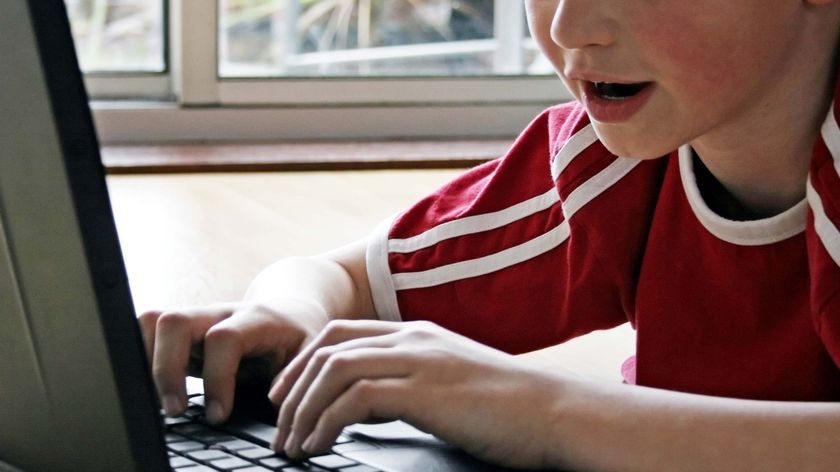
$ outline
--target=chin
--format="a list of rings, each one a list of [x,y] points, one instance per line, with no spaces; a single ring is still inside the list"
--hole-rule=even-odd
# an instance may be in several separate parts
[[[623,157],[646,160],[656,159],[667,155],[679,147],[679,145],[670,146],[658,143],[656,138],[652,137],[645,139],[641,139],[629,136],[623,133],[620,135],[615,135],[618,133],[605,132],[596,125],[595,131],[603,145],[613,154]]]

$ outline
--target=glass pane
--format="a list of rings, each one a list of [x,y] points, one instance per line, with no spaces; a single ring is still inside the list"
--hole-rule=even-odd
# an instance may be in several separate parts
[[[165,70],[164,52],[163,0],[65,0],[69,15],[79,58],[83,71],[88,72],[161,72]]]
[[[496,22],[494,12],[501,0],[220,0],[220,75],[224,77],[273,76],[434,76],[550,73],[528,37],[520,1],[502,0],[520,12],[509,20]]]

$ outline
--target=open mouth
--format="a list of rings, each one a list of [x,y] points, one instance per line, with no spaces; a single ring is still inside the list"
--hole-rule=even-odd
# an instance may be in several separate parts
[[[636,95],[648,86],[651,83],[647,82],[628,84],[600,82],[592,82],[594,90],[597,96],[603,99],[610,100],[626,100]]]

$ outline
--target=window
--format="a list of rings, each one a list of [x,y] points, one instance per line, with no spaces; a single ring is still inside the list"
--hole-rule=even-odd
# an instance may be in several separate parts
[[[301,76],[448,76],[547,73],[545,61],[541,61],[532,42],[527,40],[521,2],[485,0],[354,0],[344,1],[314,0],[221,0],[219,72],[222,77]]]
[[[89,95],[95,99],[94,112],[102,142],[204,141],[483,137],[513,136],[543,108],[568,99],[568,95],[526,33],[522,1],[516,0],[66,0]]]
[[[112,99],[170,99],[172,95],[168,74],[166,22],[166,0],[65,0],[80,64],[86,75],[85,81],[89,93],[93,98]]]
[[[166,67],[164,56],[163,1],[135,0],[65,0],[73,31],[80,63],[83,70],[88,73],[103,72],[163,72]]]

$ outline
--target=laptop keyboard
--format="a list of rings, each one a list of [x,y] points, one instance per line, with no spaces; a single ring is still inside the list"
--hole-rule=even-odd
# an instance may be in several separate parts
[[[260,423],[246,422],[233,422],[218,426],[207,425],[203,420],[203,396],[190,398],[190,406],[183,416],[172,418],[164,418],[166,443],[171,467],[177,472],[215,472],[219,471],[258,472],[280,471],[287,472],[324,472],[329,471],[352,472],[377,472],[375,468],[360,464],[342,455],[344,453],[375,447],[355,440],[345,435],[340,436],[330,454],[310,458],[302,462],[294,461],[268,448],[274,429]]]

